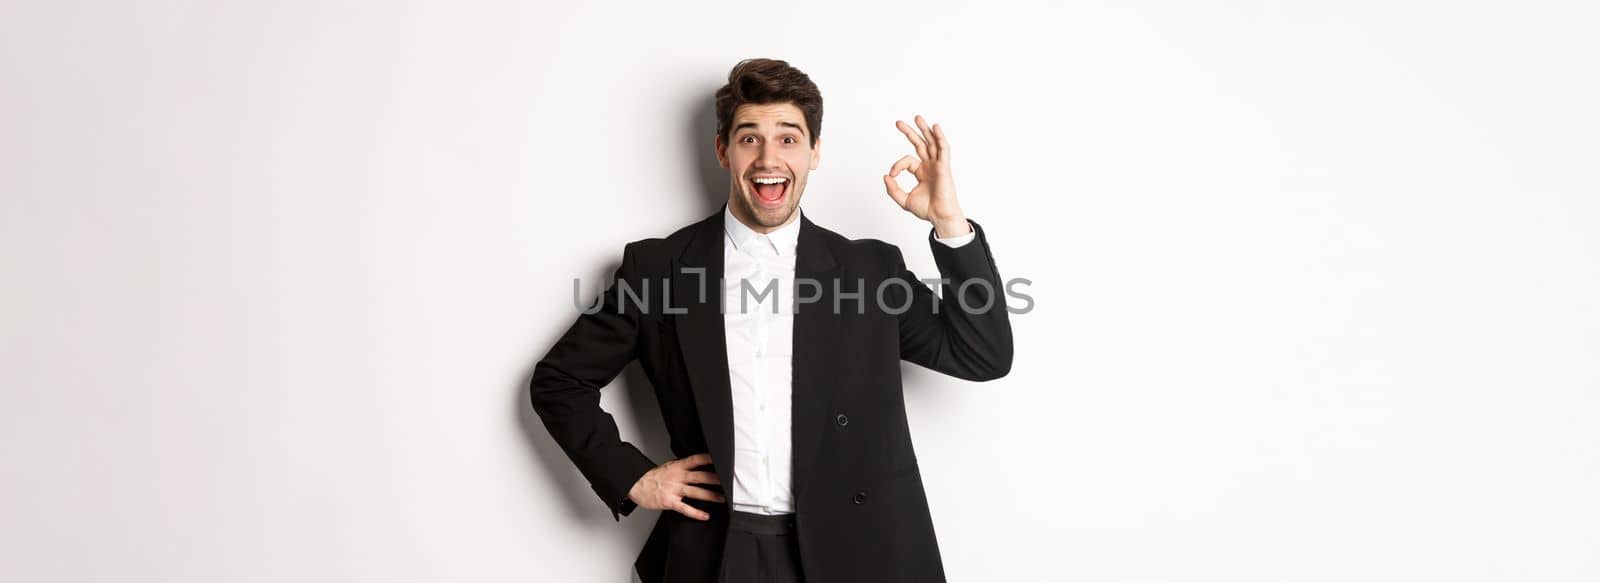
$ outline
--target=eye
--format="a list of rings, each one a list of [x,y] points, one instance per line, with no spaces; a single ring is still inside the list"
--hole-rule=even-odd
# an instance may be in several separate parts
[[[741,142],[746,143],[753,143],[754,136],[747,135],[741,138]]]
[[[791,136],[786,136],[785,139],[787,143],[797,143],[795,139]]]

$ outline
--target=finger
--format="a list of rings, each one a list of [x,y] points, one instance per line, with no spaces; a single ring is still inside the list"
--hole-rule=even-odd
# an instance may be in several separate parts
[[[725,498],[720,494],[703,488],[691,486],[686,486],[682,494],[684,497],[716,502],[723,502]]]
[[[896,120],[896,126],[912,143],[918,156],[925,160],[930,159],[928,146],[918,133],[909,125],[902,121]]]
[[[696,471],[692,471],[686,476],[686,483],[707,484],[720,484],[719,478],[715,473]]]
[[[711,453],[700,453],[683,458],[677,461],[690,465],[688,467],[696,467],[713,463]]]
[[[933,140],[933,132],[925,120],[921,115],[916,115],[914,119],[924,139],[928,144],[928,148],[930,157],[926,159],[937,159],[940,154],[937,146]]]
[[[940,159],[946,161],[950,160],[951,154],[951,150],[949,140],[945,135],[940,124],[934,124],[933,127],[934,136],[939,153]]]
[[[883,178],[888,195],[893,199],[896,204],[903,208],[905,207],[908,198],[908,194],[902,190],[892,176],[885,174]]]
[[[896,177],[900,172],[908,169],[915,173],[920,167],[921,161],[912,156],[908,155],[902,157],[893,164],[889,173],[890,177]]]
[[[710,519],[709,514],[693,507],[680,500],[673,504],[672,509],[688,517],[703,521]]]

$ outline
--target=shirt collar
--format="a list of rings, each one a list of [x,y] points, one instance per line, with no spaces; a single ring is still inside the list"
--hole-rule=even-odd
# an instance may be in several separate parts
[[[788,224],[765,234],[756,232],[733,216],[730,208],[725,207],[724,214],[725,232],[736,250],[754,242],[771,245],[781,257],[795,254],[801,222],[799,208],[796,209],[796,218]]]

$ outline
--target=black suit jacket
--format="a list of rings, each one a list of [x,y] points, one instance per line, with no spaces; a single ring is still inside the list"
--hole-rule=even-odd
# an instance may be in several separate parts
[[[802,215],[796,253],[796,280],[813,279],[821,285],[800,285],[793,329],[792,394],[793,495],[802,566],[808,580],[833,583],[937,582],[946,580],[906,416],[899,363],[902,359],[963,379],[982,381],[1006,376],[1012,363],[1012,338],[1002,286],[982,228],[974,221],[975,240],[955,249],[934,240],[931,228],[928,242],[945,283],[939,297],[906,268],[899,248],[876,239],[852,240],[818,226]],[[628,490],[655,462],[620,437],[614,419],[599,406],[601,390],[635,357],[656,391],[675,459],[709,451],[722,485],[733,484],[733,415],[720,295],[723,266],[724,219],[722,210],[669,236],[627,243],[615,277],[592,313],[581,314],[537,365],[530,382],[532,407],[617,520],[634,509]],[[717,580],[727,533],[728,504],[685,499],[713,517],[703,522],[663,510],[634,564],[644,583],[711,583]]]

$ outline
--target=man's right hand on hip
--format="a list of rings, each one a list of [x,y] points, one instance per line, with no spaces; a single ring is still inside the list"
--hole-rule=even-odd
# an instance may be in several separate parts
[[[666,462],[646,472],[631,488],[628,497],[640,507],[657,510],[672,510],[698,520],[709,520],[709,514],[688,504],[684,499],[691,498],[724,503],[725,498],[722,494],[690,484],[721,484],[715,472],[695,471],[691,469],[713,463],[710,453],[702,453]]]

